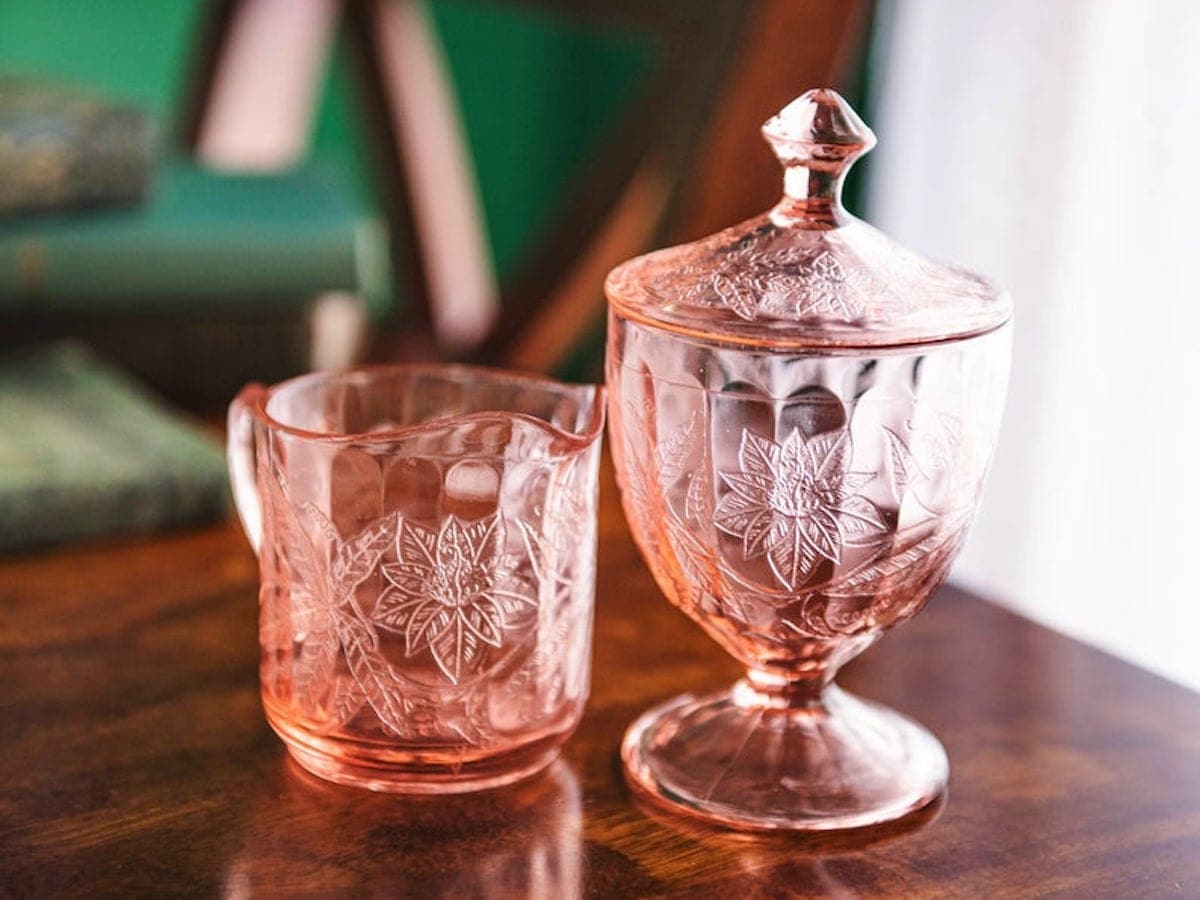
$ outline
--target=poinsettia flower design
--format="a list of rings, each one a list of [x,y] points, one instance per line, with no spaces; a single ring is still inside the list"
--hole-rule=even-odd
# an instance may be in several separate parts
[[[790,590],[806,582],[822,559],[841,563],[843,546],[874,546],[890,531],[874,503],[856,491],[874,479],[877,473],[847,471],[852,449],[846,428],[808,438],[795,429],[781,444],[743,429],[739,451],[740,470],[719,472],[729,491],[719,500],[714,516],[715,525],[723,531],[742,540],[744,559],[766,557],[775,576]]]
[[[410,657],[428,649],[439,668],[455,685],[479,664],[487,646],[501,647],[505,631],[519,627],[537,604],[526,583],[514,575],[516,560],[504,554],[505,532],[499,513],[470,523],[448,515],[436,532],[405,520],[397,538],[398,562],[382,565],[382,571],[390,586],[380,595],[373,617],[378,625],[404,635],[406,655]]]

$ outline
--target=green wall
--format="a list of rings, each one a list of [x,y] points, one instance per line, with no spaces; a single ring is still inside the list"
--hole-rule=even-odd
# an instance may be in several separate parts
[[[165,122],[173,119],[184,87],[194,30],[204,6],[203,0],[3,0],[0,4],[0,67],[84,83],[144,106]]]
[[[435,0],[428,6],[444,47],[475,165],[495,261],[500,274],[510,273],[523,248],[546,223],[565,185],[589,160],[589,151],[613,121],[650,61],[649,45],[638,37],[590,30],[542,11],[475,0]],[[204,0],[1,0],[0,5],[0,69],[29,72],[86,84],[152,110],[164,137],[172,137],[186,85],[196,31],[205,10]],[[339,160],[354,176],[360,208],[372,208],[372,190],[344,36],[339,36],[322,95],[314,135],[314,154]]]

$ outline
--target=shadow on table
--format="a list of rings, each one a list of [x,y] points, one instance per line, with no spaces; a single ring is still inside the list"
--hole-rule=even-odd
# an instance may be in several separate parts
[[[271,895],[428,896],[463,897],[570,897],[582,894],[584,859],[581,791],[578,778],[562,760],[540,775],[522,783],[477,794],[422,797],[378,794],[327,783],[312,777],[288,758],[255,800],[224,878],[225,896],[231,898]]]

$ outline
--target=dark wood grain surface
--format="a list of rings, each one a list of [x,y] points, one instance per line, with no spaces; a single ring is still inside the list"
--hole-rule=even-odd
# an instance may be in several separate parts
[[[580,729],[549,773],[521,785],[471,797],[412,800],[324,785],[293,767],[264,722],[257,695],[256,565],[234,525],[140,542],[116,543],[4,562],[0,572],[0,894],[24,896],[636,896],[1200,897],[1200,697],[954,589],[944,589],[921,617],[891,634],[845,672],[842,684],[914,715],[938,733],[950,753],[953,780],[947,801],[906,822],[863,834],[753,837],[705,829],[637,806],[620,778],[616,747],[625,725],[646,706],[679,691],[717,689],[738,674],[730,660],[659,596],[628,536],[605,468],[592,700]]]

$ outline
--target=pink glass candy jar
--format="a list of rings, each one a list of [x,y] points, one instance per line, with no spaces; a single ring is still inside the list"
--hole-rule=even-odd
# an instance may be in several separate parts
[[[839,197],[847,167],[875,144],[872,133],[836,92],[815,89],[793,102],[762,129],[784,168],[784,196],[770,212],[694,243],[658,251],[620,265],[606,280],[610,309],[607,373],[612,438],[624,509],[638,544],[664,594],[746,668],[747,676],[727,691],[706,697],[679,696],[645,713],[627,732],[621,754],[632,785],[672,808],[737,828],[846,829],[893,819],[927,804],[945,789],[949,765],[940,743],[923,727],[892,710],[842,692],[832,681],[839,667],[921,609],[961,546],[979,501],[1001,417],[1009,360],[1011,305],[1008,296],[974,274],[926,261],[846,212]]]

